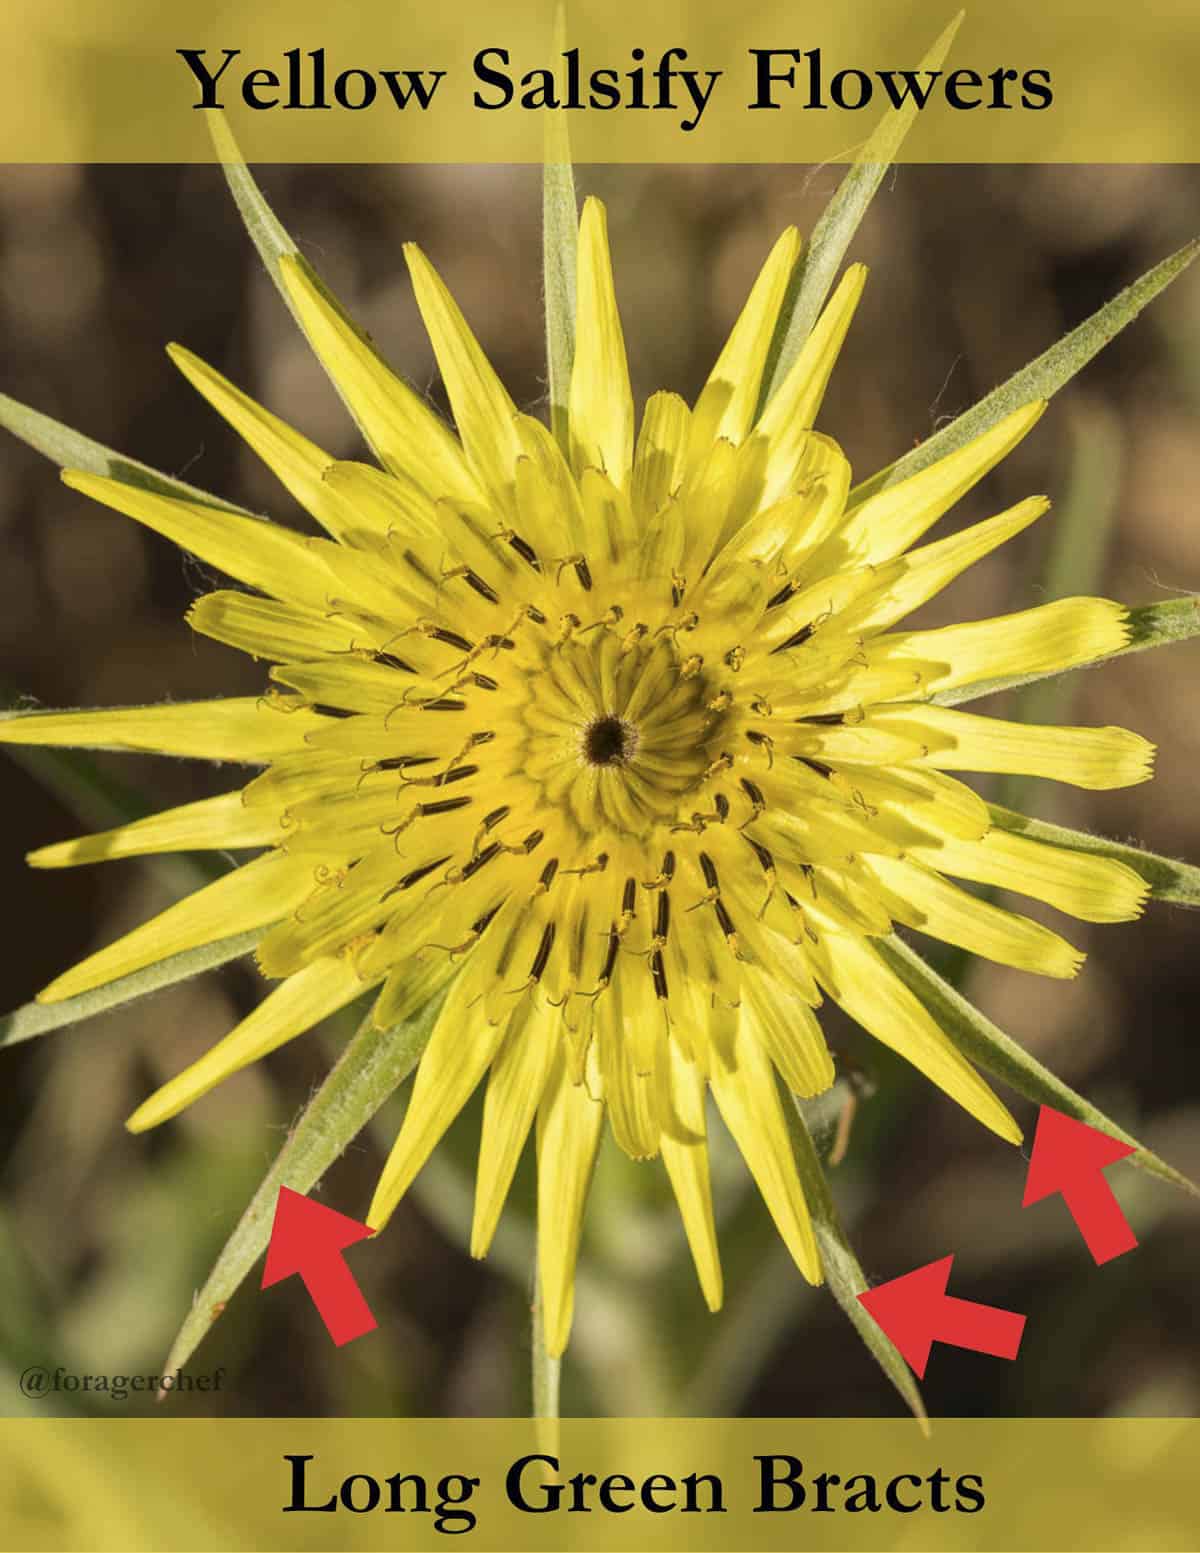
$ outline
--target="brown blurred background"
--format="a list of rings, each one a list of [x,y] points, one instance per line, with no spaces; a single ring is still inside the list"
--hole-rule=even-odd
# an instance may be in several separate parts
[[[307,1035],[147,1138],[129,1138],[120,1124],[140,1099],[226,1031],[257,995],[252,969],[242,965],[0,1054],[0,1412],[71,1410],[72,1398],[23,1404],[15,1377],[34,1361],[84,1372],[156,1372],[192,1297],[330,1057],[328,1038]],[[273,480],[175,373],[161,347],[182,340],[338,456],[361,456],[352,427],[262,271],[216,168],[16,167],[0,176],[0,389],[131,455],[291,523],[303,521]],[[832,1026],[841,1050],[875,1082],[834,1185],[868,1275],[881,1280],[954,1250],[957,1293],[1027,1312],[1029,1333],[1016,1364],[937,1349],[924,1388],[933,1413],[1198,1413],[1200,1207],[1126,1168],[1117,1180],[1141,1248],[1097,1271],[1059,1202],[1020,1212],[1024,1162],[855,1032]],[[922,167],[890,174],[851,251],[874,271],[820,420],[863,476],[925,437],[1200,229],[1200,170],[1189,168]],[[806,1288],[777,1245],[727,1148],[714,1161],[726,1219],[728,1309],[705,1314],[655,1166],[630,1167],[606,1151],[595,1187],[564,1412],[889,1414],[900,1404],[827,1295]],[[466,1116],[379,1243],[356,1263],[381,1331],[341,1352],[333,1350],[297,1282],[259,1295],[247,1282],[190,1366],[229,1369],[219,1397],[170,1401],[170,1410],[246,1413],[522,1412],[528,1404],[528,1180],[520,1181],[498,1255],[478,1265],[462,1249],[476,1117]],[[1048,570],[1056,514],[973,571],[926,613],[931,622],[1003,611],[1083,588],[1139,604],[1200,588],[1200,273],[1186,275],[1061,395],[1030,440],[951,516],[955,525],[1046,490],[1079,536]],[[63,488],[51,466],[7,436],[0,445],[0,675],[10,691],[47,706],[93,706],[255,691],[262,669],[187,630],[181,616],[212,579],[168,544]],[[538,169],[532,168],[264,168],[262,187],[303,249],[400,371],[443,403],[399,251],[415,239],[437,263],[522,408],[544,408]],[[1127,926],[1066,929],[1091,954],[1077,982],[1056,984],[980,963],[967,968],[967,989],[994,1019],[1181,1170],[1200,1178],[1200,941],[1194,916],[1161,905]],[[607,198],[620,301],[638,399],[662,385],[694,398],[770,242],[785,223],[809,230],[840,178],[836,168],[581,168],[580,187]],[[1132,726],[1161,745],[1154,783],[1108,795],[1041,787],[1006,794],[1038,814],[1200,861],[1200,706],[1195,643],[1134,657],[1075,680],[1037,715]],[[26,870],[22,853],[81,826],[27,771],[2,758],[5,1009],[14,1007],[81,955],[170,902],[187,877],[134,861],[53,874]],[[158,806],[224,790],[231,773],[177,761],[101,760]],[[378,1140],[362,1138],[326,1178],[325,1200],[361,1217],[381,1158]],[[1089,540],[1112,522],[1097,582],[1087,579]],[[132,1412],[150,1404],[75,1400],[82,1411]]]

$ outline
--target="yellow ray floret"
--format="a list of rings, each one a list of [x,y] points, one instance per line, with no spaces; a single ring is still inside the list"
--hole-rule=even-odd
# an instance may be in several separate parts
[[[301,972],[279,984],[238,1026],[194,1063],[148,1098],[128,1119],[125,1126],[132,1132],[142,1132],[179,1113],[223,1080],[261,1058],[362,995],[366,989],[348,958],[335,957],[314,961]]]
[[[79,711],[34,712],[0,717],[0,743],[130,751],[259,765],[305,748],[305,736],[327,724],[296,697],[274,695]]]
[[[32,867],[58,868],[119,858],[196,849],[237,849],[269,846],[281,840],[281,822],[278,813],[247,808],[240,790],[175,808],[106,831],[37,849],[26,856]]]
[[[590,467],[602,470],[616,486],[623,487],[629,476],[634,440],[634,413],[624,339],[616,302],[608,243],[606,210],[598,200],[587,199],[580,224],[577,287],[577,336],[569,399],[573,467],[577,474]]]

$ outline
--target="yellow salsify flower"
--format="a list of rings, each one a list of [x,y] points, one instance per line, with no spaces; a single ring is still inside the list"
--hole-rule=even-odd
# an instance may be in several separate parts
[[[601,204],[588,200],[579,227],[577,341],[569,397],[569,448],[514,405],[429,261],[414,247],[405,254],[454,415],[457,435],[377,357],[299,260],[281,259],[282,282],[300,321],[383,465],[335,461],[182,348],[172,358],[327,532],[320,539],[94,473],[65,472],[66,484],[150,527],[256,591],[215,590],[191,607],[192,628],[271,663],[269,694],[202,704],[27,716],[0,723],[0,740],[149,751],[265,766],[244,788],[31,854],[42,868],[178,849],[267,849],[68,971],[40,995],[59,1001],[232,933],[258,932],[257,962],[276,987],[225,1039],[138,1108],[128,1126],[143,1131],[371,988],[383,1032],[448,988],[368,1219],[382,1226],[461,1107],[487,1075],[471,1251],[486,1253],[523,1146],[536,1127],[539,1265],[548,1351],[567,1343],[581,1217],[605,1117],[628,1155],[663,1158],[709,1306],[723,1297],[708,1174],[706,1104],[710,1092],[800,1270],[814,1284],[822,1272],[775,1075],[798,1097],[827,1090],[835,1072],[815,1011],[826,995],[1002,1138],[1019,1143],[1018,1124],[872,945],[898,922],[1004,964],[1061,978],[1074,975],[1083,956],[1049,928],[977,898],[954,879],[1012,888],[1091,922],[1137,916],[1148,886],[1123,863],[995,829],[982,799],[951,772],[1021,773],[1101,790],[1147,779],[1152,746],[1121,728],[1028,727],[935,704],[933,697],[990,679],[1068,669],[1120,650],[1130,635],[1125,609],[1102,598],[1069,598],[1006,616],[931,630],[904,630],[903,617],[1048,509],[1040,496],[931,544],[925,532],[1029,432],[1046,406],[1032,402],[935,464],[856,503],[842,449],[811,427],[866,276],[849,268],[779,389],[758,413],[764,366],[800,246],[792,229],[776,242],[696,404],[655,393],[637,427]]]

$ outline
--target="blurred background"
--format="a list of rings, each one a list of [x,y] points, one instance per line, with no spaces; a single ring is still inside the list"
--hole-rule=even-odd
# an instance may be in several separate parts
[[[192,1299],[348,1026],[304,1036],[146,1138],[126,1135],[121,1122],[145,1095],[226,1032],[262,990],[242,963],[0,1055],[0,1412],[149,1412],[152,1402],[68,1396],[24,1403],[15,1379],[32,1362],[84,1373],[157,1373]],[[0,389],[115,448],[292,524],[304,521],[272,479],[176,374],[161,347],[181,340],[338,456],[362,456],[352,426],[262,271],[215,167],[8,167],[0,178]],[[878,1047],[832,1020],[829,1031],[862,1097],[833,1187],[868,1277],[881,1281],[953,1250],[956,1293],[1028,1313],[1027,1339],[1016,1364],[937,1348],[923,1389],[933,1414],[1200,1413],[1200,1210],[1182,1194],[1124,1167],[1115,1174],[1141,1248],[1097,1271],[1059,1201],[1020,1212],[1024,1162]],[[851,252],[874,271],[820,418],[863,477],[925,437],[1200,230],[1200,169],[1181,167],[904,167],[888,175]],[[713,1145],[728,1299],[718,1318],[703,1309],[659,1165],[631,1166],[606,1145],[592,1196],[573,1343],[564,1368],[564,1413],[886,1415],[903,1407],[828,1295],[805,1286],[775,1237],[731,1147]],[[487,1263],[465,1254],[477,1111],[465,1115],[377,1244],[354,1265],[381,1325],[371,1338],[335,1351],[297,1280],[260,1295],[249,1278],[188,1368],[226,1371],[221,1393],[168,1399],[174,1414],[508,1414],[528,1408],[530,1196],[527,1166]],[[954,527],[1044,490],[1056,512],[953,585],[923,623],[995,613],[1081,590],[1145,604],[1200,587],[1200,273],[1188,273],[1061,394],[1031,438],[950,516]],[[7,436],[0,445],[0,674],[10,703],[81,707],[256,692],[262,667],[186,630],[182,614],[213,579],[164,540],[62,488],[53,467]],[[260,182],[287,228],[397,369],[443,404],[399,252],[415,239],[438,265],[522,409],[544,409],[539,170],[535,168],[263,168]],[[1066,928],[1090,956],[1078,981],[1060,984],[980,963],[951,967],[987,1014],[1181,1171],[1200,1178],[1200,936],[1189,914],[1159,905],[1131,925]],[[770,243],[787,222],[809,231],[841,176],[836,168],[580,168],[580,189],[605,196],[636,395],[666,386],[694,398]],[[1127,724],[1161,745],[1154,783],[1105,795],[1027,784],[988,794],[1038,815],[1200,861],[1198,653],[1197,642],[1133,657],[989,710],[1044,719]],[[176,899],[192,883],[186,863],[126,861],[61,873],[27,870],[24,852],[84,827],[28,767],[0,758],[4,944],[0,1008],[17,1007],[68,964]],[[224,790],[231,773],[185,762],[98,758],[154,808]],[[396,1119],[386,1111],[325,1178],[324,1201],[361,1218]]]

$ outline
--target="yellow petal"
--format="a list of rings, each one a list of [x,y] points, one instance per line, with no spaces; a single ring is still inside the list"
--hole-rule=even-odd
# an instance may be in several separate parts
[[[691,457],[702,458],[712,442],[722,438],[738,445],[750,429],[757,406],[762,375],[786,291],[800,250],[800,236],[794,227],[787,228],[777,239],[755,282],[748,299],[696,403],[691,422]]]
[[[186,850],[192,848],[215,849],[269,846],[282,838],[279,815],[245,807],[240,790],[178,807],[106,831],[47,846],[27,854],[27,861],[34,867],[57,868],[133,856]]]
[[[486,1256],[515,1170],[546,1087],[561,1039],[561,1013],[544,1005],[537,1009],[526,999],[525,1006],[510,1018],[504,1041],[491,1068],[485,1099],[478,1159],[474,1212],[470,1246],[472,1257]]]
[[[1119,728],[1066,727],[1018,723],[934,706],[896,706],[869,709],[864,726],[922,743],[926,750],[917,760],[939,769],[1019,774],[1042,777],[1092,789],[1103,790],[1137,784],[1151,777],[1154,746],[1138,734]]]
[[[629,499],[608,477],[592,467],[584,468],[578,483],[582,501],[583,523],[583,549],[595,576],[607,565],[619,570],[620,564],[637,542],[639,531]]]
[[[846,564],[879,563],[901,554],[1021,441],[1043,415],[1047,401],[1036,401],[1013,412],[975,439],[904,481],[883,490],[850,510],[836,540]]]
[[[543,1323],[547,1350],[551,1357],[560,1357],[567,1345],[573,1315],[575,1270],[585,1203],[591,1180],[605,1112],[604,1104],[592,1098],[584,1084],[571,1083],[564,1059],[560,1056],[537,1117],[537,1213],[538,1273],[543,1306]]]
[[[925,867],[904,859],[869,857],[862,862],[907,910],[896,913],[899,920],[927,934],[994,961],[1030,971],[1066,980],[1076,975],[1084,956],[1063,938],[1042,925],[981,900],[943,878],[933,867]]]
[[[794,477],[795,494],[764,507],[734,533],[721,553],[720,561],[756,560],[766,564],[776,563],[787,573],[795,569],[822,544],[840,520],[850,486],[851,468],[840,448],[829,438],[811,431],[804,442],[802,457]]]
[[[812,1285],[822,1282],[822,1268],[771,1063],[758,1042],[746,1039],[745,1030],[739,1030],[733,1067],[714,1061],[709,1083],[722,1116],[758,1186],[780,1234],[801,1272]]]
[[[1129,637],[1128,613],[1119,604],[1100,598],[1067,598],[1008,615],[936,629],[877,637],[871,647],[873,660],[937,662],[947,667],[927,675],[925,686],[932,694],[1012,676],[1056,673],[1095,661],[1124,647]]]
[[[648,1059],[639,1061],[633,1046],[635,1031],[661,1049],[661,1060],[665,1062],[666,1034],[663,1011],[655,1006],[651,980],[641,966],[631,965],[629,955],[619,955],[610,986],[594,1001],[594,1047],[614,1136],[620,1148],[633,1159],[647,1159],[658,1155],[661,1129],[655,1068],[660,1056],[653,1049]]]
[[[86,959],[53,981],[37,996],[40,1002],[54,1002],[91,990],[187,950],[268,925],[298,905],[312,889],[312,861],[292,859],[274,851],[234,870],[190,895],[146,923]]]
[[[1120,861],[1090,853],[1051,846],[995,827],[979,840],[945,841],[939,848],[914,849],[913,855],[954,876],[1017,892],[1045,902],[1081,920],[1099,922],[1126,921],[1140,916],[1150,887],[1140,875]]]
[[[722,1305],[723,1285],[712,1203],[708,1159],[705,1107],[706,1086],[700,1071],[681,1053],[675,1040],[668,1042],[671,1069],[672,1109],[677,1124],[665,1129],[661,1138],[661,1153],[677,1202],[705,1301],[712,1312]]]
[[[436,698],[445,691],[446,686],[383,663],[370,662],[362,658],[316,659],[310,663],[277,665],[270,671],[273,679],[297,691],[314,704],[341,708],[353,712],[385,714],[416,703],[418,698]]]
[[[330,594],[330,576],[318,546],[329,541],[311,540],[265,520],[243,517],[195,502],[162,495],[86,472],[66,470],[61,477],[66,485],[138,521],[231,576],[276,597],[321,609]]]
[[[225,377],[181,345],[168,346],[168,356],[189,381],[232,426],[301,505],[337,539],[361,526],[354,513],[325,484],[322,477],[332,457],[233,385]]]
[[[404,250],[420,311],[435,354],[461,439],[476,474],[489,489],[500,494],[513,484],[515,462],[523,450],[515,422],[517,410],[445,285],[420,249],[408,243]]]
[[[543,561],[576,554],[582,550],[584,520],[578,486],[557,443],[547,428],[534,418],[522,415],[517,422],[524,452],[516,465],[517,522],[521,535]]]
[[[685,456],[688,444],[690,412],[686,402],[677,394],[663,391],[653,394],[646,403],[635,449],[630,497],[634,511],[644,522],[654,516],[678,490],[683,478]]]
[[[438,538],[437,515],[437,500],[411,481],[385,472],[370,465],[351,460],[336,460],[323,473],[323,482],[347,508],[353,510],[358,528],[368,528],[381,536],[396,533],[404,540],[429,541]]]
[[[419,1170],[472,1093],[492,1061],[504,1033],[502,1027],[490,1026],[473,1017],[464,995],[464,978],[460,976],[453,984],[419,1064],[408,1108],[399,1134],[376,1189],[366,1221],[375,1230],[385,1224]]]
[[[811,1097],[829,1088],[835,1080],[834,1065],[820,1026],[810,1007],[780,979],[775,966],[763,970],[753,967],[744,967],[740,1043],[755,1042],[769,1055],[792,1092],[803,1097]]]
[[[814,423],[839,352],[865,286],[867,271],[863,265],[853,265],[845,273],[780,387],[771,398],[754,429],[754,437],[764,439],[770,451],[759,506],[766,507],[788,495],[802,461],[805,445],[805,434]]]
[[[855,603],[839,617],[838,628],[848,632],[882,630],[910,613],[948,585],[959,574],[1030,525],[1050,508],[1049,498],[1039,496],[1028,499],[994,517],[943,539],[909,552],[902,571],[875,595]]]
[[[350,626],[344,618],[231,590],[220,590],[197,599],[188,612],[187,620],[194,630],[254,656],[279,662],[345,652],[380,645],[379,637],[368,640],[368,632]]]
[[[359,422],[380,461],[395,474],[406,476],[435,497],[477,498],[480,493],[454,437],[437,415],[388,367],[300,259],[284,255],[279,261],[281,279],[313,348]]]
[[[986,1126],[1011,1143],[1020,1143],[1022,1134],[1013,1117],[945,1035],[915,996],[892,974],[865,940],[831,926],[822,933],[820,947],[813,952],[820,962],[820,979],[839,1005],[868,1032],[902,1056]]]
[[[408,959],[391,972],[372,1010],[372,1017],[376,1028],[386,1032],[416,1014],[458,973],[459,965],[448,956],[426,955],[423,959]]]
[[[149,1097],[128,1119],[125,1126],[133,1133],[143,1132],[178,1114],[229,1076],[260,1059],[361,995],[366,990],[348,959],[328,958],[314,963],[274,988],[240,1024],[196,1061]]]
[[[270,695],[194,702],[166,703],[152,706],[60,712],[34,712],[0,718],[0,743],[116,750],[258,764],[304,749],[306,734],[326,726],[328,719],[303,707],[297,697]]]
[[[572,463],[577,473],[590,466],[601,469],[617,487],[624,487],[629,478],[633,447],[634,411],[624,340],[614,292],[605,208],[597,199],[588,197],[581,216],[577,266],[577,310],[576,347],[570,387],[570,434]]]

